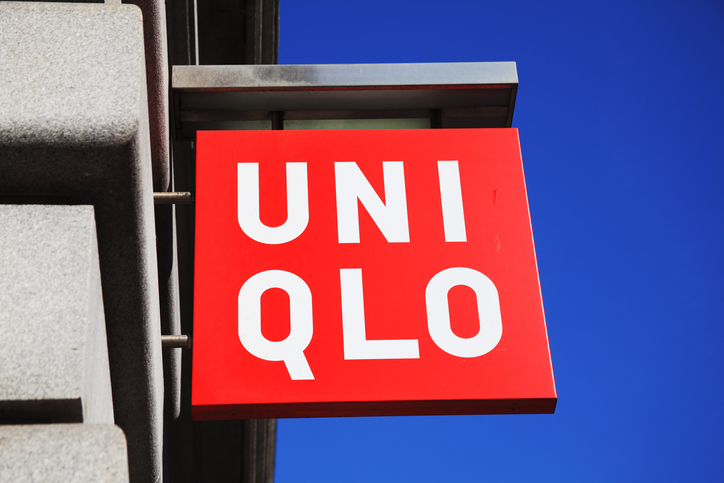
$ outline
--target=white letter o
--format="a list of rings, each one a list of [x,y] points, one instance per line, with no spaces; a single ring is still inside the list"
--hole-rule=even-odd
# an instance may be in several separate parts
[[[502,323],[498,292],[492,281],[482,273],[472,269],[463,267],[455,267],[441,271],[432,278],[428,284],[425,293],[429,334],[434,342],[443,350],[454,356],[469,358],[481,356],[491,351],[499,342],[502,336]],[[448,301],[448,293],[451,288],[460,285],[470,287],[476,294],[480,331],[473,338],[461,338],[454,334],[451,327],[450,315]]]

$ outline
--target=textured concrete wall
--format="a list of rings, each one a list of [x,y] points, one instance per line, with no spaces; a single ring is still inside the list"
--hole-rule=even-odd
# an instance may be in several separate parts
[[[168,55],[166,25],[166,6],[164,0],[124,0],[124,3],[135,4],[142,10],[144,34],[148,99],[154,186],[155,191],[168,191],[170,186],[169,121],[169,110],[168,95],[169,91],[168,70]]]
[[[120,4],[122,0],[43,0],[49,2],[59,2],[61,1],[65,3],[97,3],[116,4]],[[26,0],[8,0],[11,1],[28,1]]]
[[[0,416],[12,420],[33,419],[71,422],[114,423],[113,409],[94,215],[93,208],[89,206],[0,205],[0,347]]]
[[[161,476],[163,398],[158,281],[154,223],[152,169],[149,132],[142,17],[139,8],[130,5],[0,2],[0,139],[0,200],[13,198],[16,202],[46,196],[94,206],[95,210],[115,418],[127,437],[131,481],[158,481]]]
[[[118,483],[128,482],[128,466],[126,454],[126,441],[122,432],[117,426],[102,424],[55,424],[44,425],[0,426],[0,483],[34,482],[55,483],[95,483],[99,482]]]
[[[136,4],[143,11],[143,19],[150,133],[154,192],[164,192],[172,190],[170,159],[168,51],[167,35],[166,6],[164,0],[124,0],[124,3]],[[161,320],[163,334],[180,335],[180,320],[178,274],[175,233],[174,206],[156,206],[156,223]],[[163,351],[166,415],[176,419],[180,412],[181,349]]]
[[[176,228],[175,217],[175,205],[157,205],[155,209],[158,256],[158,262],[162,334],[167,335],[181,335],[180,315]],[[178,348],[168,348],[163,350],[165,417],[175,419],[179,417],[181,409],[181,371],[182,349]]]

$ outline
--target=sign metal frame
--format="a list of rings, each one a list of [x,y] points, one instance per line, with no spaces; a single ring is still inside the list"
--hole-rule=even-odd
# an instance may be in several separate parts
[[[195,419],[442,414],[551,413],[557,402],[536,263],[518,137],[516,129],[247,132],[203,132],[198,141],[196,288],[192,412]],[[386,229],[372,208],[375,199],[394,212],[393,170],[405,176],[396,189],[406,200],[407,233],[400,234],[399,212]],[[303,164],[308,220],[280,237],[261,226],[284,228],[305,201],[303,195],[292,203],[290,194],[300,185],[290,174],[290,164],[298,173]],[[397,347],[354,353],[351,324],[362,324],[360,344],[381,339]],[[444,289],[433,288],[433,279],[452,270],[458,275],[468,270],[478,279],[453,278]],[[287,321],[289,328],[270,336],[263,330],[268,320]],[[247,203],[255,204],[256,229],[241,217]],[[478,335],[495,328],[495,309],[502,332],[477,344]],[[288,295],[265,304],[263,297],[269,289],[282,289]],[[285,279],[248,289],[260,274],[270,280],[283,272]],[[431,306],[442,302],[449,318],[441,325]],[[454,333],[461,320],[473,319],[473,332]],[[457,190],[444,187],[443,178],[450,179],[450,168],[457,172]],[[343,233],[344,217],[354,212],[352,235]],[[463,232],[449,213],[464,210]],[[452,290],[458,285],[475,291],[453,297]],[[263,213],[276,212],[276,220],[263,219]],[[349,195],[358,210],[344,206]],[[358,289],[347,279],[359,275]],[[260,201],[261,186],[270,202]],[[258,189],[248,197],[247,184]],[[348,171],[356,181],[343,181]],[[256,319],[256,330],[247,324]]]

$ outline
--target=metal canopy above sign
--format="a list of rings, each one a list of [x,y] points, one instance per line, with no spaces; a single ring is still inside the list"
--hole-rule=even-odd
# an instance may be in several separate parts
[[[197,130],[218,130],[315,129],[304,121],[374,120],[404,120],[398,127],[413,127],[472,128],[511,127],[518,82],[515,62],[490,62],[486,63],[385,64],[303,65],[173,66],[172,80],[175,108],[176,139],[195,139]],[[423,120],[426,124],[415,124],[414,120]]]

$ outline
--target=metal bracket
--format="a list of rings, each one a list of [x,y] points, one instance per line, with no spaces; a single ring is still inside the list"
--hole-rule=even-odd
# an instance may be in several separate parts
[[[188,349],[192,348],[192,337],[189,335],[161,335],[162,348],[183,348]]]
[[[195,197],[193,193],[189,192],[153,192],[154,200],[154,204],[195,204]]]

